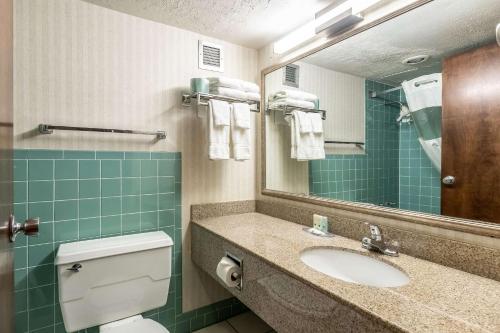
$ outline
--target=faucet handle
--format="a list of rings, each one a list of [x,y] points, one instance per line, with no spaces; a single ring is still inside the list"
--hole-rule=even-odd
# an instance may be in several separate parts
[[[373,240],[377,241],[381,241],[382,239],[382,234],[379,227],[378,226],[373,224],[365,223],[365,224],[369,226],[371,237],[369,237]]]

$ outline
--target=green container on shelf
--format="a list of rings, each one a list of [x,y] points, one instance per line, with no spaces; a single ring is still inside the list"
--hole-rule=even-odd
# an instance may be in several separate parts
[[[209,93],[209,80],[205,78],[191,78],[190,83],[191,93]]]

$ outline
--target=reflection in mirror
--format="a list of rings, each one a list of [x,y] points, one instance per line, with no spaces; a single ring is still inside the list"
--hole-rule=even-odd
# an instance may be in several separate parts
[[[422,6],[300,60],[271,72],[265,76],[266,115],[265,119],[266,151],[266,189],[369,204],[400,209],[496,222],[500,222],[500,197],[497,192],[500,181],[500,94],[500,48],[495,41],[495,28],[500,20],[500,2],[496,0],[461,1],[437,0]]]

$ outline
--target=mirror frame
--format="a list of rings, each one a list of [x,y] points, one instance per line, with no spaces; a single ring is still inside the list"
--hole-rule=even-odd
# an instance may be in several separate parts
[[[260,128],[261,132],[261,195],[267,196],[337,209],[386,218],[399,220],[412,223],[462,232],[495,238],[500,238],[500,224],[484,221],[474,220],[435,214],[417,212],[396,208],[381,207],[371,204],[334,199],[330,199],[314,196],[267,189],[266,184],[266,111],[261,112],[261,124]],[[266,75],[281,68],[343,41],[360,33],[435,0],[419,0],[411,4],[364,25],[356,27],[337,36],[331,38],[321,45],[288,60],[280,62],[266,68],[261,71],[261,105],[265,106],[266,102],[265,79]]]

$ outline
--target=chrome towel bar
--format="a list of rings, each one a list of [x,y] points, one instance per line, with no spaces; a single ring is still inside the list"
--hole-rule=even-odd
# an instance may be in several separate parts
[[[39,133],[44,134],[52,134],[54,130],[75,131],[97,132],[110,133],[132,134],[147,135],[152,135],[156,136],[156,139],[159,140],[166,139],[166,132],[158,130],[159,131],[150,131],[130,130],[120,129],[102,128],[82,127],[68,126],[64,126],[45,124],[39,124],[38,129]]]
[[[226,96],[210,94],[202,93],[196,93],[192,94],[182,94],[182,106],[191,106],[192,100],[195,100],[197,105],[208,106],[208,100],[213,99],[220,100],[233,103],[236,102],[242,103],[246,103],[250,105],[255,105],[255,109],[250,109],[250,111],[255,112],[260,112],[260,102],[258,101],[240,99]]]
[[[326,115],[327,111],[326,110],[314,109],[305,108],[288,105],[281,105],[283,106],[268,107],[267,112],[268,115],[272,111],[281,111],[285,112],[285,115],[291,115],[292,111],[296,110],[306,112],[317,113],[321,113],[322,120],[326,120]]]

